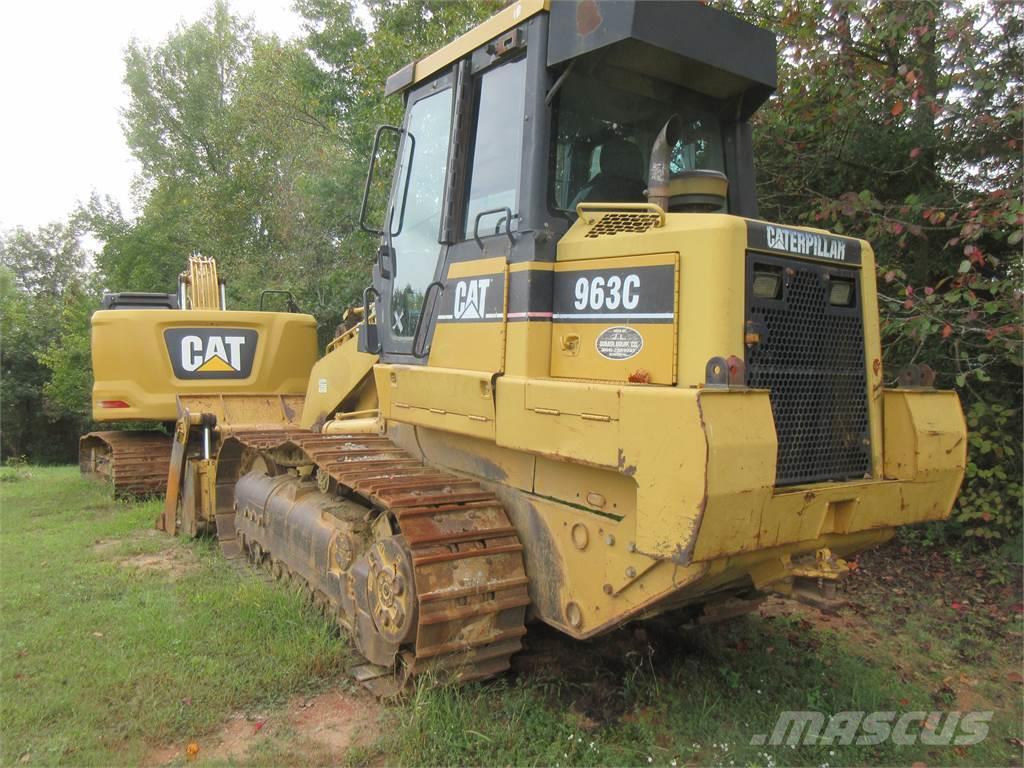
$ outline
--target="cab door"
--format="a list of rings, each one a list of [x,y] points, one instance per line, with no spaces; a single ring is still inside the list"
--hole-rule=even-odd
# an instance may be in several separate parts
[[[394,266],[380,290],[382,362],[392,365],[376,379],[382,413],[390,420],[493,440],[495,425],[494,379],[504,369],[508,262],[518,226],[519,186],[523,135],[522,104],[525,88],[525,59],[495,58],[489,54],[477,66],[465,58],[450,74],[410,94],[401,163],[393,193],[391,241]],[[454,142],[455,158],[449,158],[449,142]]]
[[[391,205],[385,226],[390,228],[382,246],[385,253],[378,266],[380,285],[378,328],[383,360],[415,362],[413,342],[421,314],[434,302],[425,302],[429,287],[433,282],[444,247],[439,241],[452,121],[452,96],[451,75],[444,75],[410,93]]]

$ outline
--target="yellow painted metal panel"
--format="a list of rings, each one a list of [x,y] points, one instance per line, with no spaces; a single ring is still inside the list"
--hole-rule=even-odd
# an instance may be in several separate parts
[[[641,233],[622,232],[617,234],[588,237],[591,228],[584,219],[578,220],[558,244],[557,257],[559,269],[596,259],[624,258],[642,254],[678,252],[679,256],[676,317],[675,382],[685,386],[698,386],[704,383],[706,362],[712,357],[745,356],[746,350],[744,343],[746,222],[742,218],[720,214],[666,214],[664,224]]]
[[[966,465],[966,426],[957,394],[952,391],[918,390],[884,390],[885,455],[885,473],[888,478],[916,478],[923,474],[944,473],[949,470],[962,470]]]
[[[500,446],[551,456],[560,456],[615,468],[618,460],[618,425],[613,417],[617,388],[606,385],[579,385],[563,382],[529,381],[504,375],[496,381],[497,442]],[[603,416],[599,419],[583,418],[582,413]]]
[[[621,388],[615,385],[606,385],[587,382],[531,381],[526,384],[525,407],[532,410],[551,413],[551,415],[564,414],[599,417],[605,420],[615,420],[619,418],[620,396]]]
[[[621,414],[620,471],[635,478],[638,486],[636,536],[635,545],[638,551],[657,557],[673,557],[682,562],[689,562],[706,496],[707,443],[702,429],[697,389],[649,387],[623,387]]]
[[[495,408],[490,374],[469,371],[413,366],[378,364],[374,370],[382,415],[387,419],[403,423],[432,427],[451,432],[493,439],[495,430]]]
[[[178,397],[179,414],[189,412],[194,418],[206,413],[216,416],[218,429],[228,428],[297,427],[303,409],[304,397],[299,395],[228,394],[199,395],[184,394]]]
[[[357,351],[357,326],[349,331],[313,366],[306,391],[305,404],[300,422],[301,426],[307,429],[324,424],[343,403],[352,396],[369,375],[377,361],[377,356]],[[368,397],[352,404],[352,410],[363,410],[376,407],[376,399],[373,387],[367,382],[365,387]]]
[[[615,471],[537,457],[534,490],[536,494],[585,508],[593,513],[620,518],[635,514],[637,489],[634,479]]]
[[[529,453],[502,448],[492,441],[420,427],[416,427],[416,443],[424,458],[432,464],[473,475],[482,479],[497,482],[528,491],[533,490],[536,457]]]
[[[501,11],[439,50],[416,62],[413,81],[417,83],[444,68],[508,30],[531,17],[549,8],[549,0],[520,0]]]
[[[632,270],[643,267],[671,267],[671,276],[665,277],[672,287],[670,305],[671,317],[661,322],[646,321],[640,317],[611,317],[602,321],[560,319],[556,302],[556,315],[551,327],[551,375],[557,377],[622,382],[672,384],[676,379],[676,340],[678,308],[678,253],[664,253],[571,261],[555,265],[556,280],[573,280],[574,273],[588,273],[579,279],[586,295],[590,280],[602,281],[599,306],[592,306],[594,296],[585,295],[573,305],[578,309],[581,301],[585,312],[581,316],[611,314],[624,309],[626,294],[619,275],[622,270]],[[605,275],[612,275],[619,283],[613,303],[611,293],[603,285],[611,279]],[[622,350],[616,349],[615,344],[624,345]]]
[[[92,320],[93,418],[97,421],[132,420],[173,421],[177,418],[176,395],[194,393],[255,393],[303,394],[306,390],[310,370],[317,356],[315,320],[310,315],[248,311],[105,310],[94,313]],[[248,378],[177,378],[172,365],[169,348],[164,332],[195,328],[206,332],[227,329],[257,332],[256,348]],[[123,400],[130,408],[102,409],[98,404],[109,400]],[[225,375],[234,375],[229,366]]]
[[[510,322],[506,325],[506,339],[505,372],[509,375],[536,378],[547,378],[550,374],[551,325],[550,320],[530,320],[532,321]]]
[[[707,469],[707,497],[694,552],[694,559],[701,560],[756,548],[759,544],[753,533],[760,529],[763,506],[772,495],[776,470],[777,443],[768,393],[763,391],[716,391],[708,389],[701,392],[699,401],[702,422],[708,448]]]
[[[440,318],[436,324],[429,354],[429,366],[433,368],[448,368],[495,373],[504,370],[506,324],[504,315],[507,310],[507,265],[503,256],[450,264],[448,271],[445,293],[453,293],[452,306],[458,308],[460,290],[464,295],[473,279],[490,279],[489,289],[502,291],[500,306],[502,315],[490,321],[476,319]]]

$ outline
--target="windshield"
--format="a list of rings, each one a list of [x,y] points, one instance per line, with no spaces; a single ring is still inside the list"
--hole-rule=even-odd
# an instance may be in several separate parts
[[[718,118],[703,98],[676,85],[605,66],[590,72],[580,72],[578,67],[566,77],[558,94],[556,114],[551,198],[555,209],[574,212],[579,202],[645,202],[651,147],[657,134],[672,114],[678,114],[684,127],[671,155],[671,173],[700,169],[725,171]]]

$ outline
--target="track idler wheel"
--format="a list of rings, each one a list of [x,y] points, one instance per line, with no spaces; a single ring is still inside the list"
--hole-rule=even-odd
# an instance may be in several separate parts
[[[411,640],[415,633],[417,614],[417,602],[410,553],[402,536],[392,536],[374,542],[354,566],[357,617],[355,637],[358,650],[372,663],[388,667],[393,665],[401,645]]]

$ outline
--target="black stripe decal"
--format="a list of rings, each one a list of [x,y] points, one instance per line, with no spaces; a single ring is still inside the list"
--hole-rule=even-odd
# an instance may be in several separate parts
[[[585,323],[631,322],[640,323],[670,323],[674,321],[675,303],[675,269],[673,265],[648,266],[556,272],[554,278],[554,296],[552,320],[556,323],[562,322]]]
[[[525,270],[510,273],[508,308],[508,322],[543,321],[550,321],[552,316],[552,297],[554,276],[551,270]]]

